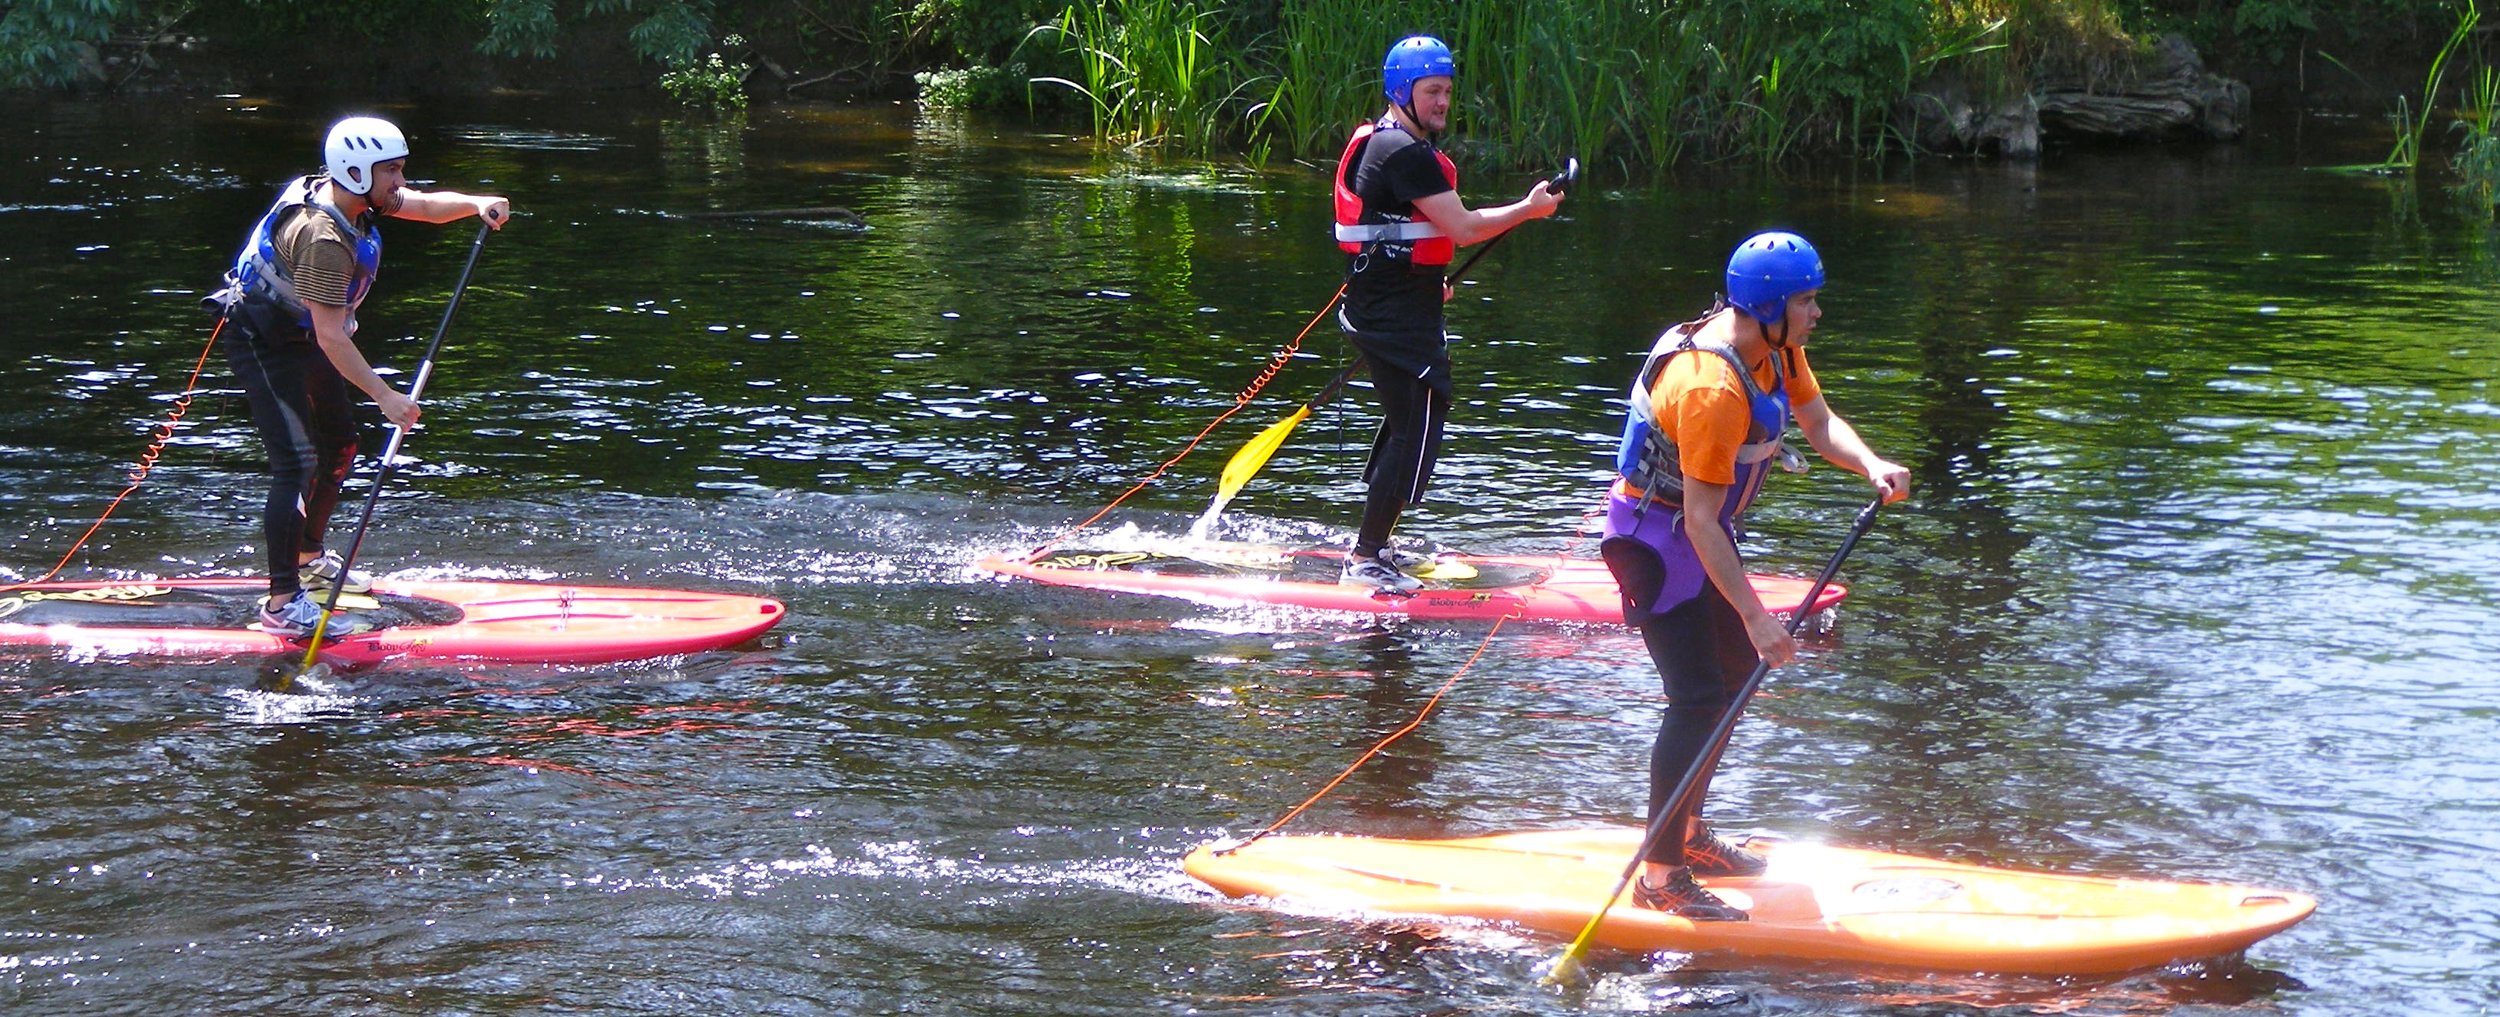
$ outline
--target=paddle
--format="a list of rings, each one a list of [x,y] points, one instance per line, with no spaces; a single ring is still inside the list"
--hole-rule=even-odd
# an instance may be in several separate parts
[[[394,424],[378,464],[377,472],[357,526],[343,554],[338,580],[332,584],[320,618],[310,639],[299,671],[313,668],[328,624],[337,608],[346,583],[347,572],[355,562],[381,495],[408,431]],[[409,396],[413,401],[421,395],[430,377],[435,359],[490,231],[490,225],[481,223],[461,273],[415,377]],[[285,691],[290,680],[282,677],[277,691]]]
[[[1219,491],[1201,521],[1210,524],[1266,463],[1296,427],[1320,407],[1332,400],[1364,362],[1360,353],[1326,384],[1318,394],[1300,406],[1287,417],[1261,431],[1228,460],[1219,477]],[[1481,259],[1511,233],[1507,230],[1484,243],[1446,279],[1446,284],[1454,288]],[[1560,193],[1576,181],[1580,166],[1575,157],[1567,160],[1566,167],[1548,181],[1550,191]]]
[[[1711,734],[1708,749],[1696,755],[1657,816],[1650,822],[1640,845],[1607,898],[1562,955],[1558,956],[1540,982],[1550,985],[1569,979],[1576,969],[1577,961],[1615,902],[1639,870],[1646,853],[1695,790],[1701,775],[1708,772],[1728,742],[1745,706],[1765,679],[1770,667],[1767,661],[1759,663],[1735,694]],[[1799,632],[1815,604],[1860,539],[1870,530],[1884,502],[1880,495],[1860,511],[1845,539],[1787,621],[1787,631],[1792,637]]]

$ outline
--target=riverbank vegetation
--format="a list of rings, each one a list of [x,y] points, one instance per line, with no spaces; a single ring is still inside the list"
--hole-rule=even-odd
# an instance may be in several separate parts
[[[1774,162],[1809,153],[1885,154],[1913,147],[1902,116],[1912,98],[1944,81],[1981,107],[2020,98],[2044,80],[2093,85],[2124,79],[2130,58],[2163,34],[2185,37],[2222,74],[2311,86],[2332,67],[2398,68],[2365,86],[2393,95],[2417,87],[2432,60],[2469,83],[2494,66],[2490,33],[2454,31],[2482,0],[1587,0],[1549,6],[1490,0],[693,0],[366,0],[351,6],[293,0],[207,6],[192,0],[14,0],[0,16],[0,87],[130,87],[180,52],[211,52],[241,66],[274,49],[369,51],[374,62],[463,53],[524,76],[533,68],[620,64],[686,98],[726,105],[724,68],[739,72],[741,93],[812,96],[914,89],[929,104],[1083,115],[1106,141],[1194,154],[1240,152],[1255,161],[1332,155],[1349,123],[1377,112],[1379,53],[1399,35],[1437,33],[1457,50],[1463,82],[1453,135],[1471,161],[1512,166],[1554,164],[1567,154],[1626,175],[1697,162]],[[2488,124],[2488,120],[2410,107],[2415,142],[2435,123]],[[2433,88],[2443,112],[2453,93]]]

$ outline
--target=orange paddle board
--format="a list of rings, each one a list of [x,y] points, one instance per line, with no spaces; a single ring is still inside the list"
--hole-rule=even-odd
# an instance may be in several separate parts
[[[1847,962],[1946,971],[2065,975],[2114,973],[2236,953],[2304,919],[2316,906],[2310,896],[2279,890],[2006,870],[1885,853],[1757,838],[1751,846],[1768,854],[1769,868],[1761,877],[1704,880],[1714,893],[1751,914],[1746,922],[1696,922],[1632,906],[1628,890],[1613,906],[1593,939],[1604,946],[1642,952],[1667,950],[1721,958]],[[1631,827],[1520,833],[1434,841],[1325,836],[1268,837],[1226,854],[1220,845],[1201,846],[1184,860],[1189,874],[1232,896],[1254,895],[1318,907],[1506,922],[1567,940],[1579,934],[1634,855],[1642,832]]]

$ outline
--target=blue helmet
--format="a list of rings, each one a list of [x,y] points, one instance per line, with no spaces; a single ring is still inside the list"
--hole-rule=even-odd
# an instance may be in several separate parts
[[[1423,79],[1438,76],[1454,77],[1455,64],[1450,49],[1440,40],[1431,36],[1418,35],[1405,38],[1392,45],[1385,56],[1383,67],[1384,91],[1391,104],[1404,106],[1411,102],[1414,83]]]
[[[1790,232],[1772,231],[1757,234],[1740,244],[1732,254],[1726,269],[1726,291],[1729,302],[1765,325],[1784,320],[1786,302],[1796,293],[1821,288],[1826,280],[1823,265],[1815,248],[1802,237]]]

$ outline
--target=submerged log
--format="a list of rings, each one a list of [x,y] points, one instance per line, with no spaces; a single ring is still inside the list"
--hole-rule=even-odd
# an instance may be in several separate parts
[[[2162,139],[2198,137],[2214,140],[2235,140],[2244,133],[2249,114],[2249,89],[2244,83],[2209,73],[2192,45],[2179,36],[2163,36],[2133,67],[2110,83],[2042,81],[2036,91],[2042,130],[2054,136],[2118,139]]]
[[[700,219],[837,221],[853,225],[866,226],[865,218],[848,208],[836,206],[819,207],[685,212],[676,214],[679,218]]]
[[[2249,90],[2244,83],[2209,73],[2192,45],[2178,36],[2164,36],[2149,49],[2089,75],[2044,76],[2023,93],[2008,99],[1984,100],[1959,78],[1935,78],[1896,107],[1894,126],[1927,150],[1992,153],[2015,159],[2036,159],[2044,141],[2154,141],[2192,138],[2233,141],[2244,133],[2249,115]]]

